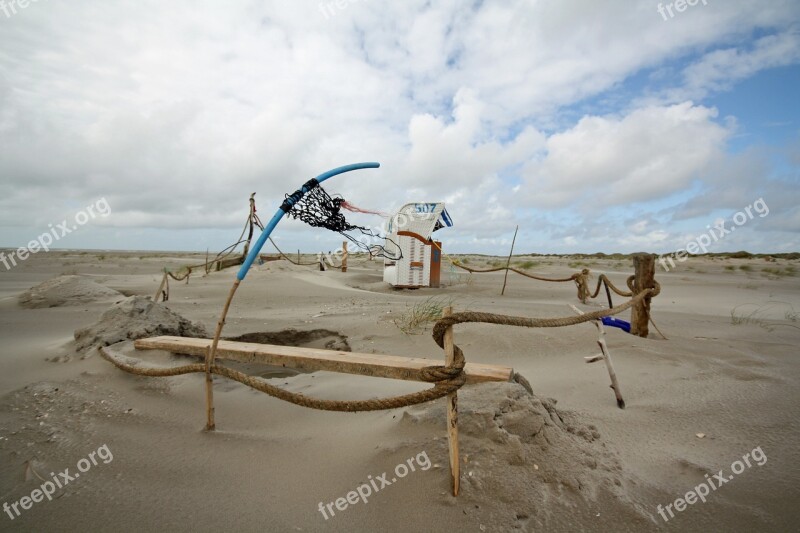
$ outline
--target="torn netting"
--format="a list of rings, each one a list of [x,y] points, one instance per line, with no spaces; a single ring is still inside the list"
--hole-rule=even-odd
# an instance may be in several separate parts
[[[317,185],[310,190],[301,198],[290,203],[290,208],[287,214],[291,217],[299,220],[313,227],[323,227],[341,234],[361,249],[367,252],[372,256],[383,257],[396,261],[402,258],[399,246],[394,246],[397,251],[394,255],[380,244],[367,244],[345,232],[357,230],[363,235],[374,239],[385,240],[380,235],[365,227],[349,223],[341,212],[342,205],[346,201],[340,197],[331,197],[321,186]],[[287,195],[287,199],[292,199],[291,195]]]

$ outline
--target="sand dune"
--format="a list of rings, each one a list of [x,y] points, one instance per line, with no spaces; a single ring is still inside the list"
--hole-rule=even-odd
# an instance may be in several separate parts
[[[454,337],[469,361],[511,366],[531,381],[533,396],[516,384],[475,385],[460,391],[462,494],[451,497],[442,401],[407,408],[356,414],[321,412],[293,406],[221,378],[215,381],[217,432],[204,432],[203,376],[198,374],[156,379],[126,375],[85,349],[92,344],[123,340],[105,326],[74,341],[73,332],[98,324],[119,326],[111,291],[143,296],[153,295],[163,265],[176,268],[197,258],[105,253],[103,261],[84,253],[41,253],[0,278],[4,370],[0,379],[0,488],[5,503],[15,503],[67,467],[74,473],[78,462],[105,444],[113,454],[52,495],[14,518],[2,517],[3,530],[34,530],[315,531],[653,531],[657,530],[794,531],[800,521],[800,464],[798,411],[800,283],[791,274],[797,262],[781,260],[764,272],[764,261],[692,259],[673,272],[656,272],[663,291],[653,302],[654,319],[669,339],[641,339],[610,328],[607,337],[628,408],[618,410],[602,364],[587,365],[582,358],[597,353],[597,333],[591,324],[555,329],[529,329],[482,325],[457,326]],[[580,306],[573,284],[549,284],[512,276],[504,297],[499,296],[503,273],[471,275],[445,268],[443,288],[393,292],[380,282],[380,264],[354,260],[347,274],[273,262],[256,267],[236,295],[224,334],[289,344],[442,359],[426,322],[406,333],[400,327],[417,304],[450,302],[456,308],[535,317],[572,315],[569,303],[593,311],[603,300]],[[122,304],[143,314],[138,330],[150,336],[149,322],[212,332],[234,272],[225,271],[171,285],[170,301],[151,309],[140,298]],[[423,384],[321,372],[281,372],[252,365],[243,368],[284,388],[321,398],[364,399],[421,390]],[[109,291],[102,299],[66,296],[58,306],[26,308],[16,301],[23,288],[57,277],[65,268]],[[665,521],[656,509],[672,502],[758,447],[768,460],[748,467],[706,497]],[[317,509],[408,460],[429,457],[429,469],[421,467],[328,519]],[[595,260],[584,266],[561,258],[541,258],[531,271],[547,274],[567,274],[585,266],[622,282],[632,269],[624,260]],[[182,359],[159,351],[140,356],[169,365]],[[472,264],[488,263],[492,258],[471,257]]]

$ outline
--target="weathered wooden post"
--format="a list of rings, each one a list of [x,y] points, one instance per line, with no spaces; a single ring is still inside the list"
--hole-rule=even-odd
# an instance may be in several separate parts
[[[655,255],[643,253],[633,255],[634,274],[633,289],[633,296],[647,289],[655,288]],[[648,325],[650,317],[650,311],[651,297],[647,296],[638,303],[633,306],[631,310],[631,334],[646,338],[649,333]]]
[[[255,213],[255,202],[254,197],[256,193],[255,192],[251,194],[249,201],[250,203],[250,211],[248,219],[249,229],[248,237],[245,243],[242,256],[243,258],[248,255],[252,239],[254,233]]]
[[[458,433],[457,391],[447,394],[447,424],[449,451],[449,459],[453,484],[453,495],[458,496],[460,485],[460,467]],[[454,361],[454,343],[452,326],[446,329],[444,336],[444,347],[447,366],[452,365]],[[442,313],[442,317],[446,317],[452,315],[452,307],[445,307]]]
[[[343,247],[342,266],[341,271],[344,273],[348,272],[347,271],[347,267],[348,251],[347,241],[343,241]]]
[[[165,286],[168,282],[167,271],[165,267],[163,276],[160,284],[153,298],[153,302],[157,302],[162,295]]]

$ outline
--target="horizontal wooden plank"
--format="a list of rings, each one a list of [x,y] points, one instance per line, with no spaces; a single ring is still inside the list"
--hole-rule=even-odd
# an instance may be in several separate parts
[[[369,354],[299,347],[272,345],[221,340],[218,345],[217,354],[218,358],[248,363],[259,363],[308,371],[322,370],[327,371],[414,381],[418,381],[416,374],[419,369],[427,366],[443,364],[443,361],[389,355]],[[186,338],[172,335],[135,340],[136,349],[158,349],[181,354],[204,357],[212,339]],[[510,381],[514,370],[509,367],[472,363],[467,363],[465,367],[467,383],[474,383],[490,381]]]

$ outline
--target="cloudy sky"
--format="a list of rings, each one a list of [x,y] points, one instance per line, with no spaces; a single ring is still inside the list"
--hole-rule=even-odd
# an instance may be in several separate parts
[[[491,253],[507,251],[515,225],[520,224],[517,252],[673,251],[717,224],[761,199],[770,213],[754,216],[712,245],[710,251],[798,251],[800,240],[800,1],[698,0],[694,6],[638,0],[417,1],[413,0],[154,1],[0,0],[0,247],[20,246],[104,197],[112,210],[60,239],[59,247],[182,250],[220,249],[235,239],[247,215],[247,197],[255,190],[262,219],[272,215],[284,194],[329,168],[360,161],[379,161],[382,168],[346,174],[326,182],[326,188],[363,208],[389,212],[407,201],[445,201],[456,226],[437,233],[449,251]],[[276,229],[275,238],[288,249],[334,249],[341,237],[288,220]],[[360,215],[353,220],[368,225],[380,224],[379,217]]]

